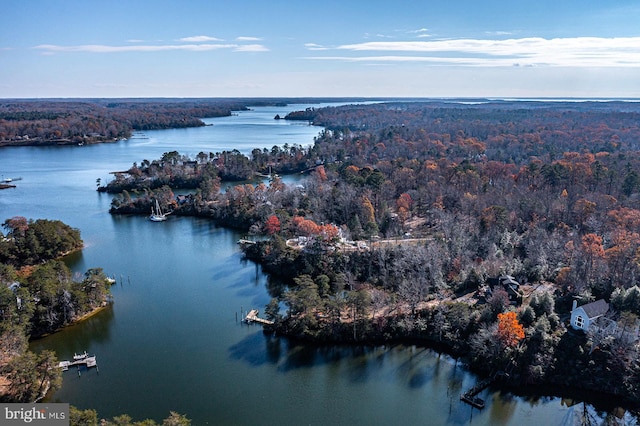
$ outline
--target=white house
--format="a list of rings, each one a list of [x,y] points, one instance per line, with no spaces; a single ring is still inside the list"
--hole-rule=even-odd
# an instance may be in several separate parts
[[[592,324],[599,318],[605,315],[609,309],[609,304],[602,299],[577,307],[577,301],[574,299],[571,314],[570,325],[577,330],[582,330],[587,332]]]

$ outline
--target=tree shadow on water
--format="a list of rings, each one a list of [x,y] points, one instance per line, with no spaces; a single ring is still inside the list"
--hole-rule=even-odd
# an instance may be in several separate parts
[[[410,388],[420,388],[432,380],[434,376],[434,372],[431,369],[421,368],[412,373],[409,380],[408,384]]]
[[[267,346],[267,350],[265,353],[265,335],[261,332],[258,331],[247,336],[239,342],[231,346],[229,349],[231,359],[243,361],[253,366],[260,366],[268,363],[272,364],[276,364],[280,356],[277,354],[279,350],[272,345],[272,350],[269,352],[269,343]]]

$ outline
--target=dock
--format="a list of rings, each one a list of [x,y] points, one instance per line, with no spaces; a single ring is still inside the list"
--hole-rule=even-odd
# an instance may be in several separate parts
[[[79,355],[74,353],[74,357],[73,361],[64,360],[59,362],[58,367],[62,369],[62,371],[68,371],[69,367],[76,366],[80,367],[82,365],[86,366],[86,368],[97,367],[96,355],[89,356],[86,351],[82,354]]]
[[[477,396],[481,391],[485,389],[491,384],[492,380],[490,379],[486,379],[481,381],[465,392],[461,394],[460,399],[476,408],[481,409],[485,407],[485,401]]]
[[[275,323],[274,322],[266,319],[260,318],[258,316],[258,310],[256,309],[251,309],[244,319],[245,322],[249,324],[252,323],[259,323],[265,325],[272,325]]]
[[[257,243],[256,241],[245,239],[240,239],[236,242],[241,245],[247,245],[245,244],[252,245],[253,245]]]

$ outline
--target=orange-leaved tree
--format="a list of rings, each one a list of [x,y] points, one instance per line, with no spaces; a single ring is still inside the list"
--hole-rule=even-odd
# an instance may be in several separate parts
[[[517,319],[516,313],[511,311],[511,312],[502,313],[498,314],[498,326],[497,333],[498,337],[505,347],[511,348],[516,346],[520,340],[522,340],[525,336],[524,329]]]
[[[272,215],[265,221],[264,228],[267,234],[272,235],[280,231],[281,227],[281,223],[276,215]]]

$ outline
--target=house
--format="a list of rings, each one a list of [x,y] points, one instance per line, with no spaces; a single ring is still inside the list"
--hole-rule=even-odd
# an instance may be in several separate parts
[[[512,276],[508,275],[503,275],[497,278],[489,278],[487,282],[492,290],[497,286],[502,287],[507,293],[509,300],[512,304],[518,304],[522,303],[523,294],[520,291],[520,284]],[[488,294],[492,294],[491,290]]]
[[[16,296],[16,300],[17,306],[19,310],[22,308],[22,302],[21,298],[17,295],[17,292],[20,287],[20,283],[17,281],[6,285]]]
[[[582,330],[587,332],[591,326],[595,323],[597,319],[604,316],[609,310],[609,304],[602,299],[578,307],[576,299],[573,302],[570,323],[572,327],[577,330]]]

